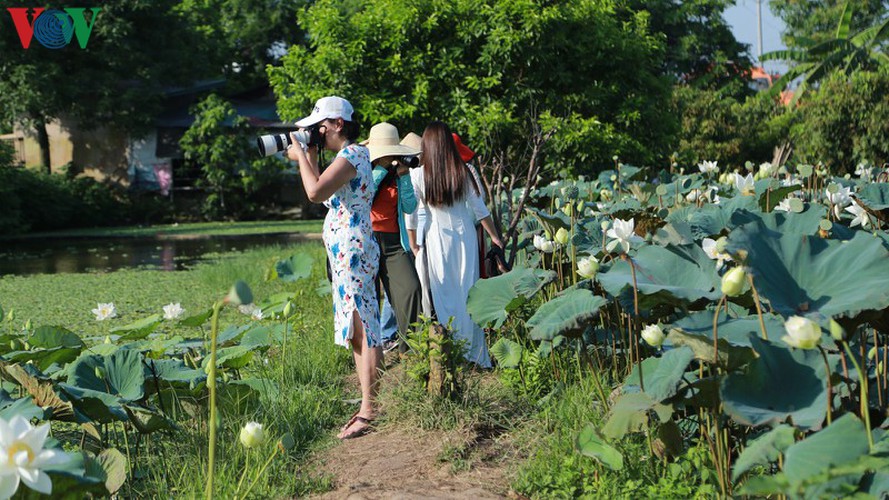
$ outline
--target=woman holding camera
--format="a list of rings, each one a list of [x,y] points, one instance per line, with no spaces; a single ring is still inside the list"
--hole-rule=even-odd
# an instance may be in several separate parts
[[[425,236],[417,235],[416,239],[423,242],[424,264],[429,281],[429,292],[437,320],[443,325],[450,325],[456,339],[465,341],[468,349],[466,359],[482,367],[491,367],[483,330],[470,319],[466,306],[469,290],[479,278],[478,243],[474,222],[479,221],[495,246],[502,248],[502,243],[487,209],[481,197],[481,187],[469,172],[459,154],[450,130],[444,122],[434,121],[423,132],[421,162],[424,167],[412,170],[411,177],[420,208],[426,212]]]
[[[310,131],[310,145],[300,144],[293,133],[293,144],[287,150],[288,158],[299,163],[300,174],[308,199],[313,202],[323,202],[329,209],[323,225],[323,237],[330,265],[333,291],[335,342],[340,345],[351,347],[362,392],[361,406],[342,429],[338,437],[344,439],[361,436],[369,431],[375,415],[373,404],[377,389],[378,371],[382,361],[379,310],[374,282],[378,270],[380,249],[372,234],[370,211],[373,198],[373,175],[367,148],[354,142],[358,135],[358,125],[353,119],[353,108],[349,102],[339,97],[325,97],[317,101],[311,114],[295,124]],[[321,148],[337,152],[334,161],[321,173],[318,166],[318,155]]]
[[[420,301],[420,284],[416,272],[405,225],[405,214],[416,212],[417,204],[409,174],[409,163],[417,163],[416,156],[420,154],[419,150],[401,144],[397,128],[389,123],[383,122],[372,127],[366,144],[374,167],[373,172],[375,191],[371,214],[373,232],[381,250],[379,269],[379,280],[395,313],[399,336],[398,347],[400,352],[406,352],[407,346],[405,340],[409,326],[417,320]]]

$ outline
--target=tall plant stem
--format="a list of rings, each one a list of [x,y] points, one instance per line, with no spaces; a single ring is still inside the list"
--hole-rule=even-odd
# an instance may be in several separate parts
[[[268,467],[271,462],[277,454],[281,448],[280,444],[275,446],[274,451],[265,463],[253,481],[245,492],[242,498],[247,498],[254,487]]]
[[[818,348],[822,356],[825,366],[825,372],[827,376],[827,387],[828,391],[827,404],[827,423],[829,426],[832,422],[832,405],[833,395],[831,375],[832,375],[826,353],[823,348],[819,344]]]
[[[880,370],[878,369],[876,370],[877,376],[875,377],[876,383],[876,387],[880,409],[884,407],[883,399],[883,391],[885,388],[881,381],[881,377]],[[880,354],[878,336],[875,328],[873,332],[874,347],[876,351],[875,360],[875,366],[879,368],[880,363],[880,359],[879,352]]]
[[[211,330],[209,371],[207,384],[209,389],[209,418],[208,471],[205,495],[207,500],[212,500],[214,497],[213,492],[217,430],[216,419],[217,415],[216,400],[216,368],[217,350],[218,318],[222,303],[217,301],[213,307],[213,311],[211,323]]]
[[[714,353],[714,364],[717,368],[717,372],[719,367],[718,348],[718,318],[719,314],[723,301],[727,301],[727,297],[724,293],[718,302],[714,313],[713,322],[713,332],[712,330]]]
[[[644,386],[643,369],[641,365],[642,361],[637,338],[637,329],[639,321],[639,313],[638,290],[635,266],[633,259],[626,255],[626,258],[630,264],[632,274],[633,284],[634,310],[634,318],[631,324],[631,341],[632,343],[631,350],[634,346],[636,350],[636,359],[639,373],[640,387],[643,392],[645,390]]]
[[[753,278],[752,274],[748,274],[748,281],[752,290],[759,321],[763,339],[768,340],[768,337],[764,322],[764,319],[761,306],[761,302],[756,288],[754,284]]]
[[[874,445],[871,427],[868,405],[868,399],[867,395],[868,389],[868,380],[860,365],[849,347],[848,342],[843,341],[842,344],[859,375],[860,397],[860,409],[861,415],[865,422],[869,446],[869,451],[872,452]]]

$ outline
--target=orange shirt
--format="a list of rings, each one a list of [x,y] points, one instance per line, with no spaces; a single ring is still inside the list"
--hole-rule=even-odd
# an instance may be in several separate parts
[[[372,205],[371,210],[372,229],[376,232],[393,233],[399,233],[398,216],[398,195],[396,183],[384,181],[379,187],[379,191]]]

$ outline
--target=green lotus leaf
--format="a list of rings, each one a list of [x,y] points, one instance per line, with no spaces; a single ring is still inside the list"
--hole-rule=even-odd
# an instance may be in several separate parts
[[[77,359],[81,352],[81,348],[58,347],[47,349],[35,349],[27,351],[18,351],[7,353],[4,357],[10,361],[21,363],[33,362],[41,371],[45,371],[54,364],[63,365]]]
[[[687,346],[693,350],[695,359],[711,364],[718,362],[720,366],[730,371],[745,365],[755,358],[755,353],[749,346],[735,345],[723,338],[719,338],[717,342],[718,352],[714,351],[712,332],[694,334],[674,328],[668,332],[667,341],[676,346]]]
[[[799,485],[808,479],[826,471],[831,468],[849,464],[856,461],[863,455],[867,455],[869,450],[868,445],[867,431],[861,421],[853,413],[847,413],[822,430],[789,447],[785,453],[784,472],[792,485]]]
[[[283,325],[278,324],[273,326],[262,325],[253,327],[244,334],[240,341],[240,345],[251,349],[259,348],[266,349],[273,345],[277,344],[283,341],[284,335],[284,330]]]
[[[43,326],[37,328],[28,339],[28,343],[33,347],[49,349],[57,347],[63,347],[81,349],[84,347],[84,343],[79,336],[64,327],[56,326]]]
[[[526,208],[527,212],[535,216],[540,222],[543,227],[553,235],[560,229],[570,230],[571,226],[571,220],[565,213],[558,211],[554,214],[549,214],[548,212],[531,207]]]
[[[735,461],[731,479],[736,480],[744,473],[757,466],[766,466],[778,460],[779,456],[783,454],[787,448],[794,443],[796,430],[792,427],[787,425],[780,425],[749,442]]]
[[[212,315],[212,308],[205,311],[185,318],[179,321],[179,325],[183,326],[192,327],[198,327],[202,325],[208,321]]]
[[[603,247],[603,235],[599,219],[593,219],[588,221],[586,220],[581,224],[575,225],[575,233],[571,241],[573,245],[577,248],[578,252],[594,255],[601,251]]]
[[[725,230],[733,228],[736,224],[733,220],[733,216],[739,211],[758,212],[760,208],[754,196],[737,196],[733,198],[723,198],[719,205],[709,204],[691,212],[690,216],[688,221],[693,235],[698,239],[721,234]]]
[[[83,352],[100,356],[105,356],[110,355],[122,348],[118,345],[113,343],[99,343],[88,348]]]
[[[144,394],[144,371],[142,354],[138,350],[122,349],[108,356],[101,357],[92,355],[79,357],[69,369],[67,383],[75,387],[109,394],[123,401],[129,402],[136,401],[142,398]]]
[[[802,185],[792,185],[790,186],[783,186],[770,189],[772,190],[765,189],[759,196],[759,208],[764,212],[770,212],[783,200],[791,193],[802,189]]]
[[[741,317],[727,317],[721,308],[717,320],[717,333],[720,339],[724,339],[732,345],[743,346],[750,346],[750,335],[762,336],[758,315],[749,315]],[[690,334],[706,336],[712,345],[712,336],[714,311],[707,310],[692,313],[674,322],[673,326]],[[764,313],[763,319],[769,339],[779,339],[786,333],[783,318],[777,315]]]
[[[5,393],[2,403],[0,401],[0,417],[7,422],[17,415],[22,417],[29,421],[35,418],[40,419],[44,419],[46,415],[44,410],[40,407],[35,405],[32,397],[26,397],[15,400],[11,400],[5,390],[1,392]]]
[[[67,384],[62,383],[57,386],[62,390],[63,394],[68,396],[75,409],[92,421],[103,423],[107,423],[115,421],[127,421],[128,417],[122,405],[120,398],[103,391],[82,388]]]
[[[311,274],[314,260],[308,253],[297,253],[286,259],[279,260],[274,267],[278,278],[286,282],[295,282],[303,278],[309,277]]]
[[[734,254],[746,252],[746,265],[753,269],[755,284],[760,295],[768,301],[772,309],[786,317],[792,315],[819,315],[823,317],[853,317],[866,310],[881,310],[889,306],[889,253],[880,241],[863,232],[858,232],[848,241],[829,240],[787,231],[774,231],[760,221],[736,228],[729,237],[729,250]],[[787,219],[792,220],[803,215],[787,214]]]
[[[873,210],[880,211],[889,208],[889,183],[868,183],[858,189],[855,196],[861,204]]]
[[[498,366],[502,368],[515,368],[519,366],[522,357],[523,347],[518,343],[502,336],[496,343],[491,346],[490,353],[497,361]]]
[[[96,458],[97,461],[101,466],[105,473],[106,477],[104,484],[109,494],[114,495],[123,485],[126,480],[128,468],[126,456],[118,450],[114,448],[110,448],[102,451]]]
[[[164,359],[158,360],[150,359],[145,361],[145,378],[146,382],[154,383],[154,379],[171,384],[175,386],[192,387],[206,380],[207,376],[204,371],[188,367],[180,359]]]
[[[248,365],[253,357],[253,352],[250,347],[240,346],[234,346],[218,350],[216,362],[217,367],[223,367],[231,369],[240,369]],[[201,367],[206,369],[209,364],[210,355],[204,357]]]
[[[640,309],[649,309],[664,303],[682,306],[700,299],[718,300],[722,294],[719,290],[720,279],[717,274],[715,261],[709,259],[700,247],[695,245],[661,247],[656,245],[647,245],[640,248],[633,258],[636,268],[636,282],[638,286]],[[617,296],[624,290],[632,291],[633,273],[629,263],[623,260],[617,262],[606,272],[600,272],[596,278],[610,295]]]
[[[657,229],[652,239],[657,244],[663,246],[675,246],[690,245],[695,243],[695,239],[690,226],[687,222],[677,221],[676,222],[667,224]]]
[[[612,440],[619,439],[628,433],[640,430],[648,422],[649,412],[653,411],[661,422],[665,422],[671,419],[673,411],[672,406],[658,403],[646,394],[641,392],[624,394],[618,399],[610,411],[610,415],[602,431],[603,435]]]
[[[499,328],[507,318],[510,313],[523,305],[548,283],[554,280],[556,276],[554,272],[516,267],[511,271],[496,277],[477,281],[470,290],[467,302],[467,309],[474,322],[484,328],[493,324],[493,328]]]
[[[583,455],[591,457],[595,459],[612,470],[621,470],[623,467],[623,456],[618,450],[606,443],[602,437],[592,424],[587,424],[577,437],[576,443],[576,447]]]
[[[108,492],[104,483],[107,477],[98,461],[86,452],[63,452],[68,458],[59,464],[48,466],[44,470],[51,478],[53,489],[53,498],[68,500],[108,496]]]
[[[635,365],[626,381],[624,386],[633,386],[641,388],[640,383],[644,383],[644,393],[648,394],[653,401],[664,401],[677,393],[678,387],[689,364],[694,358],[694,352],[688,346],[667,350],[660,358],[652,357],[645,359],[642,363],[643,378],[640,382],[639,375],[639,365]]]
[[[152,315],[125,326],[114,328],[110,330],[110,334],[118,334],[122,340],[136,340],[145,338],[150,334],[161,324],[162,320],[159,314]]]
[[[587,326],[590,320],[598,314],[599,308],[608,303],[607,299],[593,294],[590,290],[576,288],[565,291],[557,297],[542,305],[531,318],[527,321],[526,326],[531,330],[530,335],[533,340],[551,340],[558,335],[580,334]]]
[[[751,336],[751,343],[759,357],[748,364],[742,373],[730,373],[723,381],[720,388],[720,396],[723,401],[724,411],[737,422],[750,426],[777,425],[791,418],[794,426],[803,429],[819,429],[826,415],[827,394],[825,366],[818,350],[793,350]]]

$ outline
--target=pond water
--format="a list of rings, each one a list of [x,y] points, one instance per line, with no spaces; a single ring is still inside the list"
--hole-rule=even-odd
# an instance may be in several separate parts
[[[170,271],[185,270],[217,253],[246,250],[255,247],[302,242],[313,238],[304,234],[289,233],[259,235],[202,237],[186,238],[179,237],[113,238],[75,238],[26,240],[0,243],[0,276],[9,275],[104,272],[127,268],[137,268]]]

